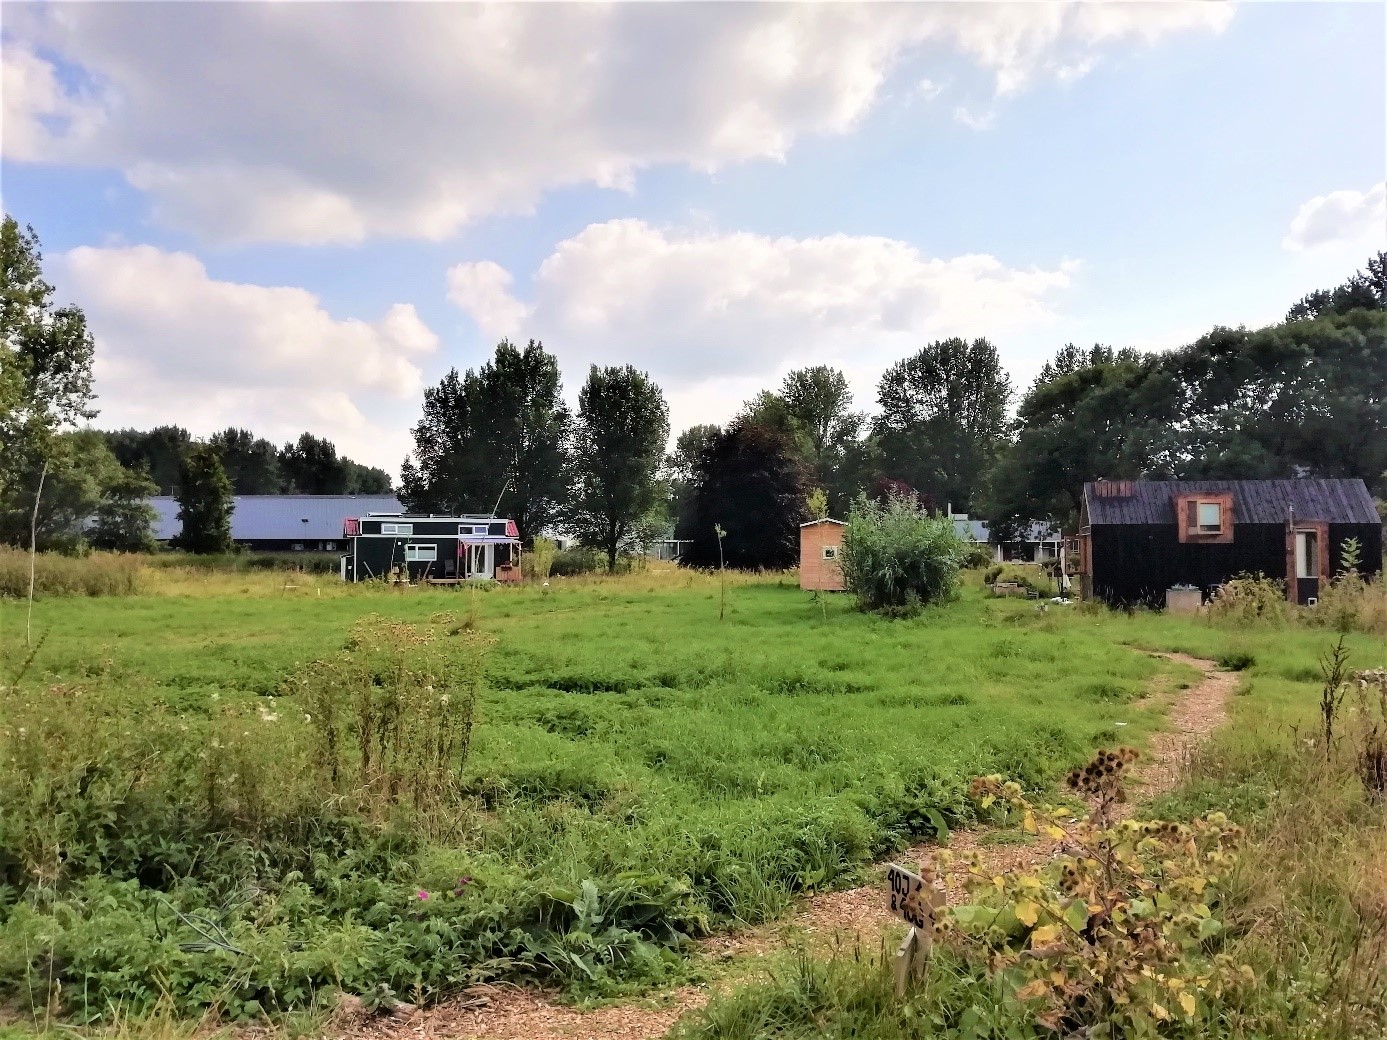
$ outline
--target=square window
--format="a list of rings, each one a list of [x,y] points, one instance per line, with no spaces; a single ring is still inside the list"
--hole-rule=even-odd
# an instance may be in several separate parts
[[[836,560],[838,555],[838,546],[830,545],[822,547],[822,558],[825,560]]]
[[[1207,532],[1216,533],[1222,531],[1221,505],[1219,503],[1199,502],[1197,510],[1197,525],[1200,532]]]

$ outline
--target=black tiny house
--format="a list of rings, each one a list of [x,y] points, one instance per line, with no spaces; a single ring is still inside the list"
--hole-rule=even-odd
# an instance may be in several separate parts
[[[1167,588],[1195,585],[1207,597],[1216,586],[1238,575],[1257,574],[1286,581],[1288,599],[1304,604],[1316,601],[1321,581],[1343,569],[1343,545],[1350,537],[1360,543],[1359,570],[1365,577],[1381,573],[1383,525],[1364,482],[1356,479],[1295,479],[1285,480],[1187,481],[1097,481],[1084,486],[1079,544],[1082,594],[1116,605],[1162,605]]]
[[[410,581],[451,582],[470,580],[520,581],[521,575],[521,547],[513,520],[488,516],[442,516],[399,514],[370,514],[345,520],[343,533],[350,551],[342,557],[341,572],[343,579],[351,582],[384,578],[397,575]]]

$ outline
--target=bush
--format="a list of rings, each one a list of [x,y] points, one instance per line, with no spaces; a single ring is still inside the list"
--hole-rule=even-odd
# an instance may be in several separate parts
[[[1014,583],[1043,597],[1050,598],[1057,594],[1057,588],[1052,578],[1041,564],[1017,563],[993,564],[985,573],[984,578],[985,584]]]
[[[79,558],[55,553],[39,553],[34,561],[35,595],[127,596],[138,592],[142,557],[125,554],[97,552]],[[27,598],[30,579],[30,556],[27,551],[0,547],[0,598]]]
[[[1387,585],[1382,578],[1367,580],[1354,570],[1347,570],[1322,585],[1317,606],[1306,612],[1306,620],[1312,624],[1324,625],[1340,632],[1356,631],[1368,634],[1387,635]]]
[[[596,549],[580,546],[576,546],[554,553],[551,574],[558,577],[568,577],[581,575],[605,569],[606,563],[604,556]]]
[[[853,507],[843,536],[842,565],[845,587],[857,597],[859,609],[909,615],[924,605],[947,600],[955,594],[965,553],[964,545],[956,536],[952,522],[947,516],[931,516],[912,501],[894,496],[883,504],[861,497]]]
[[[531,550],[522,556],[522,573],[525,577],[542,581],[549,578],[553,570],[557,548],[553,539],[538,537],[533,540]]]
[[[1282,624],[1288,619],[1289,611],[1284,582],[1267,578],[1259,574],[1240,576],[1225,582],[1211,599],[1208,609],[1209,618],[1214,622],[1237,626],[1253,624]]]
[[[986,567],[992,564],[995,558],[994,548],[987,542],[964,542],[964,555],[962,565],[965,569],[978,569]]]

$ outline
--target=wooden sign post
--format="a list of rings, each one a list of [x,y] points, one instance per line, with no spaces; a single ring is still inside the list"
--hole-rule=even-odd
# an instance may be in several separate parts
[[[893,963],[896,996],[904,996],[909,977],[923,974],[931,951],[936,913],[945,903],[944,893],[932,883],[928,883],[920,876],[896,864],[890,864],[887,875],[890,911],[912,926],[896,953]]]

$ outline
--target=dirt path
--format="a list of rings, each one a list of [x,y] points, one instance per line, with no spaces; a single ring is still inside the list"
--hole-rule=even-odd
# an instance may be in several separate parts
[[[662,1037],[681,1015],[704,1004],[712,993],[708,987],[680,988],[645,1002],[583,1012],[548,1001],[543,995],[510,987],[477,987],[462,999],[417,1012],[345,1025],[340,1035],[355,1040],[650,1040]],[[1155,691],[1133,705],[1139,707],[1158,699],[1170,699],[1166,729],[1154,736],[1131,777],[1135,804],[1173,790],[1188,754],[1226,720],[1228,701],[1238,681],[1236,674],[1219,670],[1214,662],[1181,654],[1150,652],[1152,656],[1195,667],[1204,673],[1203,679],[1185,691]],[[873,944],[894,921],[885,909],[881,882],[863,887],[813,896],[788,921],[742,933],[712,937],[704,942],[705,953],[723,957],[753,958],[774,952],[796,937],[813,946],[861,940]],[[998,832],[981,829],[952,833],[948,845],[959,862],[976,850],[991,872],[1033,868],[1054,854],[1054,843],[1042,838],[1022,844],[998,842]],[[952,902],[962,894],[963,868],[959,865],[943,879]],[[904,865],[922,861],[937,845],[919,845],[897,857]]]

